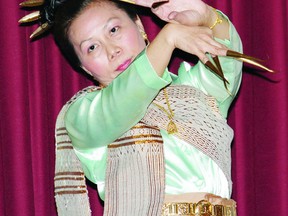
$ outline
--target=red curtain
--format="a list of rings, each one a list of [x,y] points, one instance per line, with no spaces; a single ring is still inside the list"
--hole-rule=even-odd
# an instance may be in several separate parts
[[[83,87],[92,84],[86,78],[74,72],[61,55],[50,36],[34,42],[29,42],[29,36],[36,26],[26,27],[20,27],[16,22],[28,12],[19,8],[19,0],[4,1],[0,6],[1,26],[0,42],[1,48],[0,55],[0,68],[1,72],[0,85],[0,174],[0,215],[8,216],[25,215],[50,216],[57,215],[54,200],[53,184],[55,151],[54,138],[54,128],[56,117],[64,103],[77,91]],[[238,1],[224,0],[215,2],[211,0],[207,2],[229,15],[242,37],[245,53],[267,60],[267,65],[276,70],[277,74],[268,74],[245,65],[244,69],[243,82],[239,95],[232,107],[228,121],[231,126],[235,131],[235,137],[232,147],[233,198],[237,200],[239,216],[251,216],[286,215],[288,200],[288,160],[287,133],[288,129],[287,104],[288,83],[287,66],[288,58],[285,53],[288,49],[288,19],[287,15],[288,7],[286,0],[246,0]],[[102,215],[103,209],[96,192],[94,186],[89,186],[91,203],[93,215]],[[149,17],[143,17],[145,25],[151,40],[159,29],[153,30],[154,25]],[[171,70],[175,71],[178,66],[179,59],[175,59],[171,65]]]

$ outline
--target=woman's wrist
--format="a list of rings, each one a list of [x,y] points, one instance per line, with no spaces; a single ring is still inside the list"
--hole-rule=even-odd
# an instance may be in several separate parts
[[[207,20],[205,24],[205,26],[210,28],[211,29],[215,28],[218,24],[220,24],[218,20],[220,19],[222,20],[217,13],[218,13],[215,8],[211,7],[212,6],[209,6]]]
[[[206,27],[209,27],[213,32],[214,37],[216,37],[222,39],[229,39],[229,23],[227,19],[213,7],[209,7],[209,17],[207,22]]]
[[[216,16],[217,17],[213,18],[214,20],[213,24],[208,27],[212,30],[217,26],[217,25],[222,23],[223,21],[223,17],[215,10],[217,9],[212,8],[213,11]]]

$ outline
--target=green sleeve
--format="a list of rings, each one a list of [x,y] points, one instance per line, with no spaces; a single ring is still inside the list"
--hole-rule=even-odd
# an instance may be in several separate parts
[[[149,105],[161,89],[167,85],[172,81],[168,71],[166,70],[161,78],[158,76],[151,65],[144,49],[127,69],[110,83],[106,88],[89,93],[75,101],[68,110],[65,117],[65,122],[67,130],[75,148],[82,149],[82,150],[97,147],[106,146],[121,136],[125,132],[142,119]]]
[[[192,67],[186,62],[182,63],[179,69],[178,73],[178,77],[174,83],[191,85],[201,90],[206,94],[215,97],[218,103],[221,114],[226,118],[228,110],[232,102],[238,91],[241,82],[242,74],[242,62],[230,57],[219,57],[222,69],[225,77],[229,83],[227,86],[229,90],[229,93],[225,88],[223,82],[220,78],[207,69],[203,63],[199,61],[196,65]],[[229,20],[230,26],[229,32],[230,34],[230,40],[222,40],[215,38],[218,42],[223,44],[231,50],[237,51],[242,53],[242,45],[241,40],[233,24]]]

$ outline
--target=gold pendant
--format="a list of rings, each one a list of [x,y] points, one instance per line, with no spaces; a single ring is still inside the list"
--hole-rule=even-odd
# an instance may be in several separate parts
[[[176,124],[171,120],[170,120],[167,127],[168,134],[171,134],[179,132],[178,131]]]

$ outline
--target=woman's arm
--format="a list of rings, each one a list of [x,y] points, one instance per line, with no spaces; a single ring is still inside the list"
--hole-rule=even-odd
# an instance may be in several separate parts
[[[170,83],[171,79],[167,71],[160,77],[156,74],[147,57],[145,49],[134,61],[128,68],[109,84],[106,88],[89,93],[75,101],[69,108],[66,114],[65,119],[66,127],[74,147],[84,149],[104,146],[109,144],[119,137],[143,118],[148,106],[161,89]]]
[[[203,63],[199,62],[196,66],[192,67],[186,63],[182,65],[178,73],[179,76],[176,82],[188,84],[200,89],[206,94],[214,96],[218,102],[222,115],[226,117],[230,105],[238,91],[241,80],[242,62],[230,57],[225,57],[228,49],[242,53],[242,45],[241,40],[236,30],[225,15],[204,3],[200,0],[170,0],[169,3],[163,4],[157,8],[151,10],[162,19],[174,23],[179,23],[194,28],[195,25],[202,26],[211,30],[213,37],[221,44],[224,49],[218,50],[211,51],[208,47],[202,46],[202,50],[196,54]],[[225,78],[228,82],[225,88],[223,81],[213,73],[203,64],[208,61],[207,52],[212,56],[224,56],[219,58]]]
[[[242,74],[242,67],[243,63],[234,58],[224,56],[220,56],[219,59],[226,80],[228,80],[227,89],[225,87],[222,80],[208,69],[203,63],[199,61],[196,65],[192,67],[187,63],[183,63],[179,69],[178,74],[178,79],[174,82],[193,86],[204,92],[205,94],[213,96],[217,101],[221,112],[224,117],[227,117],[227,113],[231,103],[235,97],[238,91],[241,82]],[[229,23],[229,39],[222,39],[214,38],[220,43],[221,43],[230,50],[234,50],[238,52],[242,53],[242,45],[241,40],[235,28],[232,23]],[[228,18],[226,18],[229,22]]]
[[[214,40],[210,29],[202,27],[191,27],[175,23],[168,23],[160,32],[147,48],[146,52],[140,54],[138,58],[129,66],[125,72],[121,74],[103,90],[91,93],[84,97],[77,100],[69,109],[66,116],[66,127],[75,147],[82,148],[90,148],[108,145],[137,123],[144,115],[148,106],[161,89],[168,85],[171,81],[169,74],[165,71],[174,49],[178,48],[190,53],[197,54],[201,53],[206,58],[205,51],[218,55],[225,51],[218,42]]]
[[[218,43],[212,38],[216,38],[224,40],[230,38],[229,31],[229,21],[214,9],[200,0],[170,0],[156,8],[152,8],[153,12],[162,19],[169,23],[166,25],[155,39],[158,43],[150,45],[151,53],[148,47],[148,56],[157,72],[159,67],[159,71],[163,70],[163,66],[159,65],[159,59],[163,59],[166,65],[169,60],[174,49],[177,48],[194,55],[198,56],[203,63],[206,63],[209,59],[206,54],[209,53],[213,56],[225,56],[227,52],[227,48],[220,43]],[[136,3],[140,5],[147,1],[137,0]],[[178,26],[174,24],[179,24]]]

